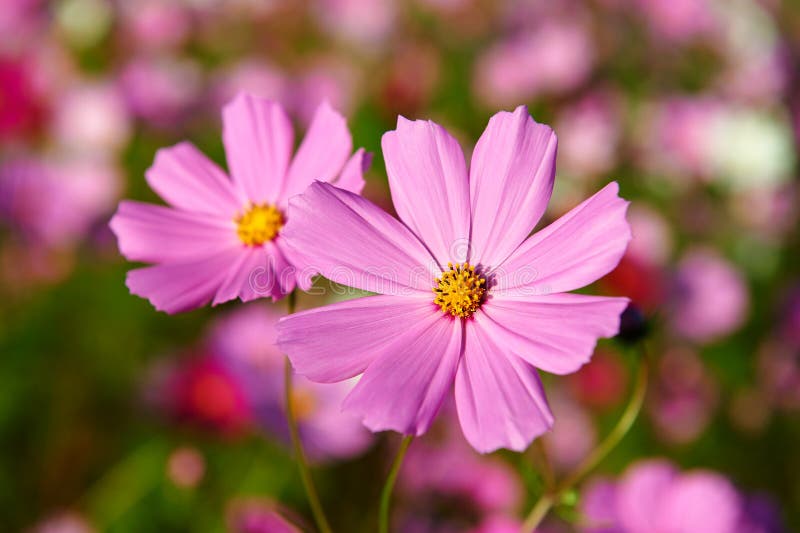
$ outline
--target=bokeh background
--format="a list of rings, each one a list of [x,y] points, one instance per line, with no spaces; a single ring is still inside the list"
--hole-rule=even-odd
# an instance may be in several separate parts
[[[628,398],[633,367],[645,346],[654,368],[644,410],[632,432],[597,471],[613,478],[641,458],[664,457],[682,469],[708,468],[727,477],[763,517],[754,533],[800,529],[800,249],[797,150],[800,125],[800,4],[791,0],[599,0],[586,1],[462,0],[1,0],[0,16],[0,530],[60,532],[115,531],[278,531],[273,510],[309,529],[308,509],[286,442],[282,412],[281,358],[272,345],[271,325],[284,310],[284,303],[229,304],[171,317],[157,311],[124,287],[126,265],[106,224],[121,197],[159,202],[143,181],[157,149],[187,139],[224,166],[219,109],[240,89],[283,102],[301,132],[324,98],[347,116],[355,143],[376,154],[364,195],[391,210],[380,148],[380,134],[394,127],[397,115],[436,120],[458,136],[468,154],[492,113],[525,103],[537,120],[554,126],[560,140],[556,189],[546,217],[551,220],[614,179],[629,200],[634,239],[619,268],[597,284],[598,292],[631,296],[634,303],[624,322],[627,338],[601,342],[591,364],[571,377],[545,378],[557,425],[544,441],[557,476],[573,467],[611,427]],[[399,483],[393,521],[399,532],[490,531],[516,523],[543,489],[535,453],[475,455],[463,441],[447,405],[434,432],[413,445]],[[324,504],[337,531],[374,531],[377,499],[398,435],[372,436],[337,411],[346,386],[322,388],[301,381],[294,399]],[[545,527],[564,532],[580,528],[580,497],[559,507]],[[303,295],[300,305],[313,308],[341,295]]]

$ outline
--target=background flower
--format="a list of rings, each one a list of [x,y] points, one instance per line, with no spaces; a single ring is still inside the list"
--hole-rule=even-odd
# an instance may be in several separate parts
[[[800,145],[800,92],[798,84],[800,5],[774,0],[555,0],[549,2],[468,0],[268,0],[4,0],[0,9],[0,425],[0,502],[2,530],[24,531],[51,524],[84,531],[223,531],[239,503],[256,501],[253,525],[276,513],[298,528],[308,527],[310,515],[283,431],[278,387],[259,385],[264,376],[247,365],[268,353],[258,316],[271,306],[265,299],[239,314],[238,301],[166,317],[123,285],[130,264],[121,257],[108,223],[120,198],[159,204],[145,177],[159,149],[190,139],[211,162],[226,168],[221,109],[241,91],[278,102],[286,109],[294,131],[306,132],[323,99],[346,117],[353,144],[377,155],[362,192],[368,200],[395,215],[380,147],[381,134],[395,127],[398,117],[431,119],[451,132],[469,158],[491,114],[526,104],[538,121],[552,125],[560,141],[554,192],[538,226],[545,227],[611,181],[617,181],[627,200],[633,238],[619,265],[588,291],[632,298],[623,320],[624,340],[601,341],[589,364],[567,377],[541,376],[553,408],[568,407],[553,435],[541,437],[554,462],[569,470],[592,439],[606,436],[627,399],[642,349],[653,364],[645,409],[627,437],[597,470],[614,485],[640,457],[662,456],[682,472],[712,471],[727,478],[766,522],[740,524],[740,531],[800,530],[797,417],[800,401],[798,227],[797,149]],[[399,485],[394,524],[408,524],[416,510],[424,526],[514,532],[542,488],[535,450],[480,458],[465,447],[450,411],[416,444],[446,465],[449,450],[470,468],[452,468],[419,499]],[[397,444],[397,435],[375,435],[364,445],[340,424],[326,430],[349,437],[320,443],[313,474],[335,531],[373,531],[380,485]],[[479,478],[491,465],[516,487],[513,506],[497,503],[489,512],[471,496],[450,498],[439,486]],[[178,386],[164,387],[166,376],[218,376],[230,394],[199,395],[219,415],[204,423],[195,405],[176,418]],[[298,307],[306,310],[366,294],[317,278],[308,293],[298,294]],[[549,516],[541,531],[567,533],[581,526],[579,509],[565,502]],[[340,399],[353,384],[345,382],[332,401],[318,402],[309,423],[338,420]],[[171,460],[179,450],[195,450],[205,466],[198,480],[195,460],[183,461],[185,478],[170,476]],[[174,252],[161,231],[155,248]],[[239,398],[227,412],[216,404],[227,397]],[[460,452],[441,436],[458,435]],[[265,373],[279,382],[282,362],[277,367]],[[317,237],[317,248],[325,252],[330,242]]]

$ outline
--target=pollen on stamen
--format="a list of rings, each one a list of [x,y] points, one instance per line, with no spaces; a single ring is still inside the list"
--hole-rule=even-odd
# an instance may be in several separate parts
[[[445,314],[449,314],[455,317],[470,318],[481,305],[486,291],[486,279],[475,271],[474,267],[467,262],[459,264],[448,263],[448,270],[442,273],[440,277],[436,279],[436,286],[432,289],[436,295],[434,301]]]
[[[263,204],[261,205],[252,205],[240,216],[233,220],[237,225],[236,231],[238,236],[242,243],[248,246],[259,246],[274,239],[284,224],[283,214],[274,204]]]

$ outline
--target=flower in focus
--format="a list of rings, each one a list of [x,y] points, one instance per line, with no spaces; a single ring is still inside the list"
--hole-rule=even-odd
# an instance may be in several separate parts
[[[535,123],[522,105],[514,113],[496,113],[475,147],[469,174],[458,142],[434,122],[399,119],[397,129],[384,135],[382,144],[393,202],[401,221],[393,218],[365,199],[329,184],[316,182],[291,202],[285,236],[291,251],[331,281],[380,294],[339,303],[281,318],[278,342],[298,373],[314,381],[333,383],[364,373],[342,408],[359,416],[368,428],[420,435],[426,432],[454,382],[457,411],[464,436],[477,451],[487,452],[503,447],[520,451],[554,424],[536,368],[567,375],[589,361],[598,338],[615,335],[628,300],[566,293],[591,283],[615,268],[631,236],[625,217],[627,203],[618,197],[618,184],[610,184],[546,228],[527,238],[544,212],[551,195],[555,172],[556,136],[549,127]]]
[[[148,299],[157,309],[170,313],[193,309],[211,301],[214,305],[236,298],[246,301],[262,296],[282,297],[295,287],[297,274],[285,249],[281,232],[286,222],[286,208],[289,197],[301,192],[314,180],[333,181],[344,189],[358,193],[364,185],[363,172],[370,159],[361,148],[351,156],[352,140],[343,117],[326,104],[320,105],[305,138],[292,159],[293,135],[291,123],[280,104],[241,94],[223,109],[223,137],[231,178],[190,143],[184,142],[159,151],[146,176],[149,186],[171,205],[167,207],[132,201],[123,201],[110,224],[117,237],[121,253],[130,260],[156,264],[128,272],[127,285],[131,292]]]
[[[217,358],[241,386],[253,411],[254,422],[269,433],[289,442],[288,426],[285,414],[284,364],[285,358],[275,344],[276,333],[275,327],[281,315],[265,307],[251,304],[226,315],[216,324],[211,333],[209,346]],[[315,383],[301,376],[295,376],[292,397],[294,411],[305,450],[312,460],[343,459],[357,456],[372,444],[372,436],[362,425],[356,416],[341,411],[340,404],[352,388],[352,384],[346,382],[331,384]]]

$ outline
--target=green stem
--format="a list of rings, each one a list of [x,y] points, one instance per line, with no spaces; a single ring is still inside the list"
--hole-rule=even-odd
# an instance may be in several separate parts
[[[537,502],[528,515],[522,527],[522,531],[533,532],[545,517],[554,504],[558,502],[562,495],[576,485],[608,455],[620,442],[632,427],[641,410],[646,393],[648,377],[648,365],[645,353],[638,369],[635,385],[630,399],[621,417],[611,432],[558,486],[554,491],[546,492]]]
[[[321,533],[332,533],[331,527],[328,522],[314,485],[310,470],[300,438],[297,420],[295,416],[292,398],[293,380],[293,373],[291,363],[287,356],[285,363],[284,381],[285,391],[285,406],[292,444],[298,465],[302,482],[307,495],[314,519]],[[293,291],[288,297],[288,313],[293,313],[295,309],[295,295]]]
[[[379,512],[379,533],[388,533],[389,529],[389,517],[390,503],[394,485],[407,450],[411,443],[413,436],[409,435],[403,439],[388,476],[383,488],[381,496]]]

